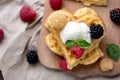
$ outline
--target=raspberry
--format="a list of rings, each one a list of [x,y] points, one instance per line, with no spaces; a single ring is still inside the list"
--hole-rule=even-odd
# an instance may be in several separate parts
[[[66,72],[70,70],[67,68],[67,64],[65,59],[61,59],[59,63],[59,66],[62,70]]]
[[[38,60],[37,52],[34,50],[29,50],[26,55],[26,60],[27,58],[28,63],[32,64],[37,62]]]
[[[0,43],[2,41],[4,37],[4,33],[2,29],[0,29]]]
[[[116,23],[120,23],[120,8],[116,8],[110,11],[110,17],[112,21]]]
[[[85,50],[77,46],[74,46],[70,48],[71,55],[75,57],[77,59],[81,57],[84,51]]]
[[[96,39],[100,38],[103,34],[104,31],[102,26],[99,24],[92,24],[90,27],[90,33],[92,38]]]
[[[62,0],[49,0],[50,5],[53,10],[57,10],[61,8],[62,2]]]
[[[36,12],[33,10],[28,6],[23,6],[20,11],[20,14],[19,14],[22,21],[27,22],[31,22],[35,19],[36,15]]]

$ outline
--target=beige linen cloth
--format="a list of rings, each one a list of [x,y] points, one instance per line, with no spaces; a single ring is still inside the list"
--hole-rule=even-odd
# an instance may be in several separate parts
[[[119,78],[112,78],[106,79],[108,78],[94,77],[90,77],[85,79],[81,79],[69,73],[65,73],[57,70],[53,70],[46,68],[39,63],[38,63],[34,65],[30,65],[27,63],[25,55],[26,55],[26,51],[30,49],[37,50],[38,40],[40,32],[41,24],[41,18],[43,15],[44,0],[0,0],[0,28],[4,30],[5,35],[4,39],[0,44],[0,70],[2,70],[4,80],[111,80],[119,80]],[[19,17],[19,12],[21,8],[24,5],[28,5],[32,7],[37,13],[38,14],[36,20],[30,24],[22,22]]]

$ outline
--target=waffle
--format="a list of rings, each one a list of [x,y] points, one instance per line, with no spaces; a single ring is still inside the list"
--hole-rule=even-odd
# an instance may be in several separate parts
[[[84,5],[89,6],[93,4],[96,5],[103,6],[107,5],[107,0],[75,0],[77,1],[81,1]]]
[[[90,8],[84,7],[86,8],[82,8],[78,10],[73,14],[66,10],[65,9],[61,10],[54,11],[54,12],[50,14],[45,22],[45,26],[50,32],[45,38],[45,42],[49,49],[55,53],[56,54],[65,58],[67,62],[67,66],[70,70],[77,66],[79,64],[85,65],[89,65],[95,63],[100,57],[104,56],[102,52],[99,47],[99,44],[102,38],[104,37],[105,33],[105,27],[104,23],[95,10],[94,10]],[[65,26],[67,22],[70,22],[68,21],[84,22],[89,26],[94,23],[102,25],[102,26],[104,30],[103,36],[98,39],[93,39],[91,40],[91,44],[89,48],[86,48],[82,56],[78,59],[75,58],[71,55],[70,50],[70,49],[65,46],[62,42],[60,38],[59,33]]]

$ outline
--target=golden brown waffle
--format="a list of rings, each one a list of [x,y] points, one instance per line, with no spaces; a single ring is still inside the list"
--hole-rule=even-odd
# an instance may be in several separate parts
[[[105,33],[105,26],[102,20],[94,10],[90,8],[82,8],[78,10],[73,14],[72,14],[68,11],[64,10],[60,10],[54,11],[54,12],[50,14],[45,23],[46,28],[51,32],[46,36],[45,41],[46,44],[50,49],[51,50],[56,54],[65,58],[67,62],[67,65],[68,69],[72,69],[73,68],[79,64],[87,65],[91,64],[95,62],[101,57],[103,56],[103,54],[99,47],[99,44],[102,38],[104,37]],[[72,56],[71,57],[70,51],[62,42],[60,38],[59,33],[64,27],[68,21],[84,22],[89,26],[94,23],[102,25],[104,30],[104,34],[101,38],[97,39],[92,39],[91,46],[89,48],[85,49],[85,50],[81,58],[77,59]]]
[[[103,6],[107,5],[107,0],[75,0],[77,1],[81,1],[84,5],[89,6],[92,4],[96,5]]]

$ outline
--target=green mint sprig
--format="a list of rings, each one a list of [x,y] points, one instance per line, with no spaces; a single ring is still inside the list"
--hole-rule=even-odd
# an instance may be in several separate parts
[[[118,61],[120,57],[120,50],[119,46],[113,43],[112,43],[108,45],[107,46],[106,51],[107,49],[107,55],[111,58],[116,61]]]
[[[74,40],[67,40],[65,44],[66,46],[70,48],[71,47],[75,45],[76,43],[76,41]]]
[[[70,48],[76,45],[77,45],[81,48],[88,48],[90,45],[90,43],[89,43],[83,39],[78,39],[76,40],[67,40],[65,44],[66,46]]]
[[[78,46],[82,48],[88,48],[90,45],[90,43],[89,43],[83,39],[79,39],[77,40],[76,41]]]

